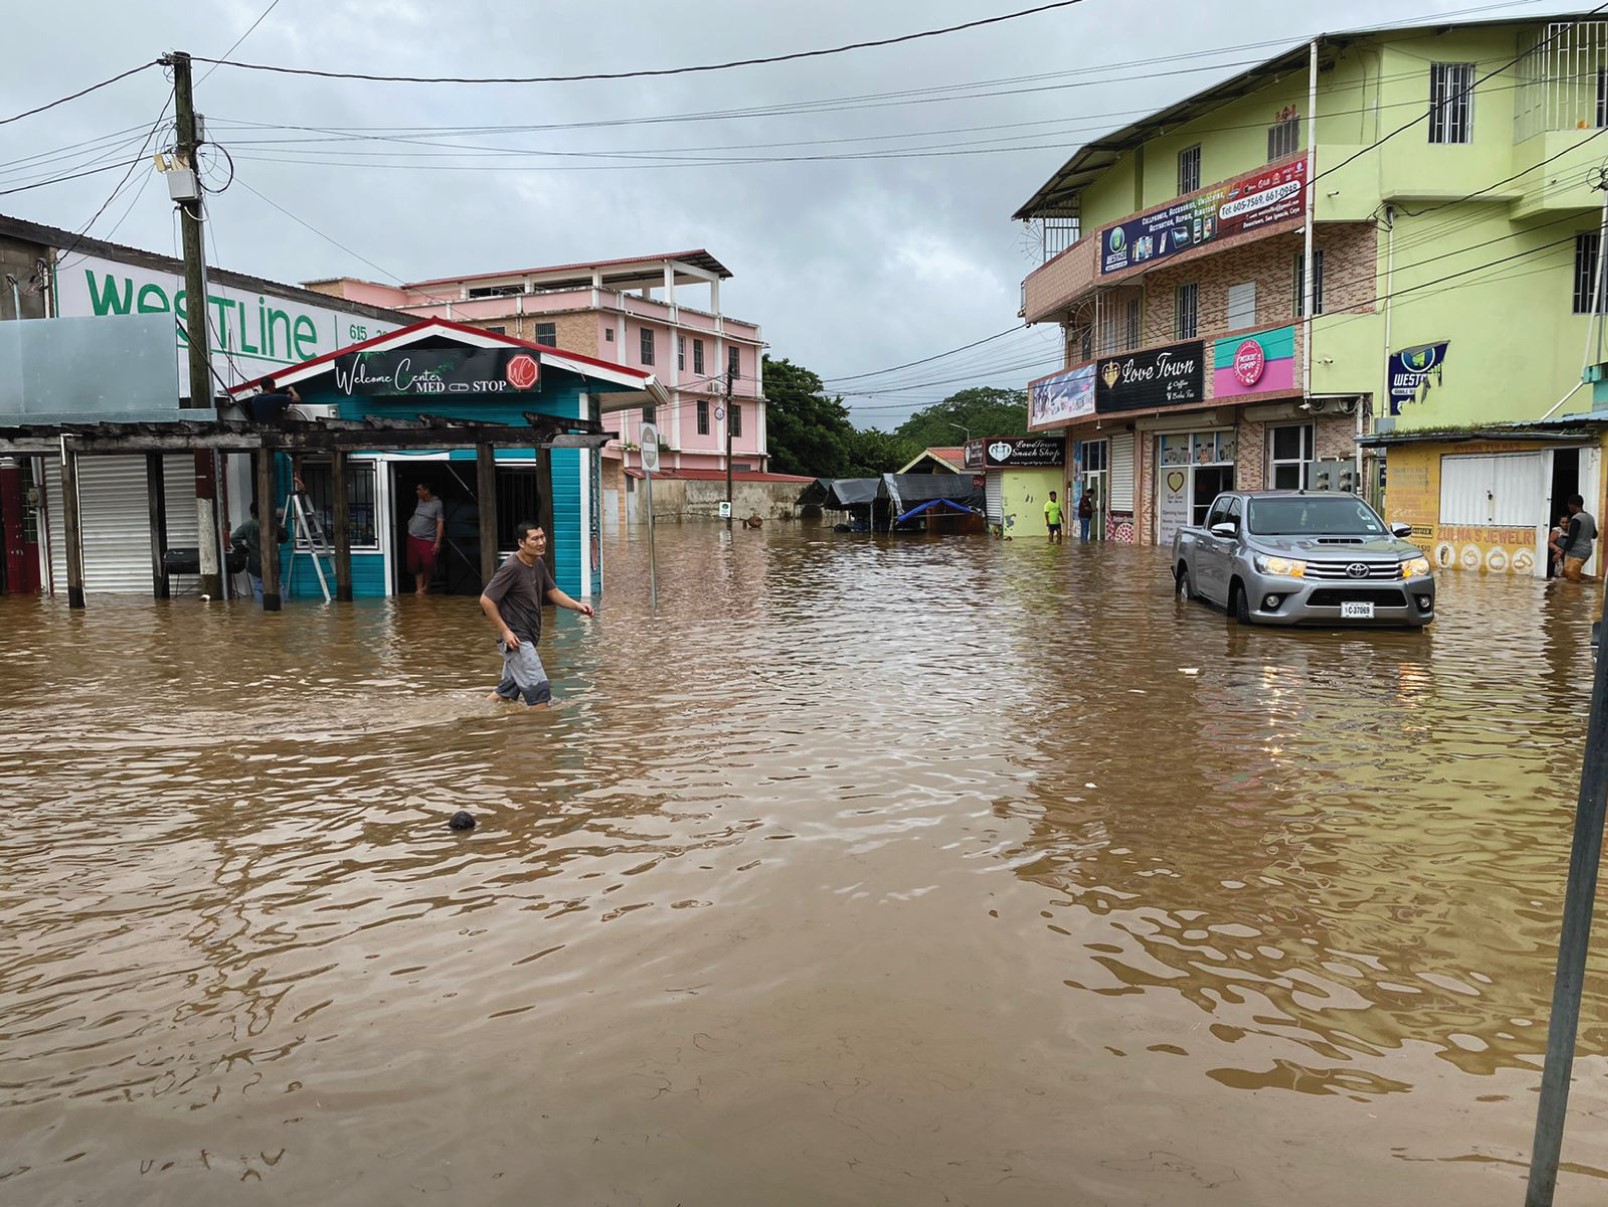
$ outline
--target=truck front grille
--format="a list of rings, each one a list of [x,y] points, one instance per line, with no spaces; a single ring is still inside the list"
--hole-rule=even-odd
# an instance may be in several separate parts
[[[1305,577],[1309,579],[1359,581],[1400,580],[1400,562],[1395,559],[1384,560],[1359,558],[1347,561],[1307,561]],[[1363,567],[1364,573],[1352,573],[1353,567]]]

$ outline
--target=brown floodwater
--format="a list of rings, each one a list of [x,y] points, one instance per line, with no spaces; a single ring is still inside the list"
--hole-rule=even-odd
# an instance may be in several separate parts
[[[850,535],[794,524],[732,533],[708,524],[658,530],[659,610],[649,611],[643,538],[613,539],[597,619],[558,614],[542,644],[564,708],[545,714],[485,703],[498,661],[473,599],[401,599],[262,614],[247,606],[92,597],[81,614],[54,600],[0,600],[0,818],[0,1204],[51,1204],[825,1204],[1515,1204],[1522,1202],[1590,684],[1595,590],[1456,574],[1442,579],[1441,620],[1426,633],[1250,631],[1174,597],[1154,549]],[[1600,1203],[1608,1193],[1608,992],[1597,960],[1590,969],[1558,1203]],[[458,808],[479,817],[471,834],[444,827]]]

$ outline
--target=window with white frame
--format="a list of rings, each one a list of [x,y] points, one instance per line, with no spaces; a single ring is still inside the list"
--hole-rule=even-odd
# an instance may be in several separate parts
[[[677,334],[677,367],[680,372],[686,370],[686,336]]]
[[[740,404],[731,404],[729,410],[730,434],[734,439],[742,437],[742,408]]]
[[[1310,483],[1310,467],[1315,458],[1314,426],[1310,424],[1271,427],[1269,434],[1269,480],[1271,488],[1297,490],[1308,488]]]
[[[1433,144],[1466,144],[1472,141],[1473,94],[1476,64],[1472,63],[1432,63],[1430,67],[1430,103],[1429,142]]]
[[[740,348],[732,345],[728,350],[728,372],[730,377],[735,380],[741,376],[740,369]]]
[[[644,327],[640,331],[640,363],[646,366],[655,364],[654,356],[655,348],[654,333],[652,329]]]
[[[346,467],[346,482],[348,513],[348,530],[351,547],[355,549],[378,549],[375,462],[349,458]],[[300,473],[313,514],[318,517],[324,532],[333,535],[334,514],[333,503],[334,497],[332,468],[329,460],[310,460],[302,461]],[[298,531],[297,535],[298,548],[307,548]]]
[[[1270,162],[1293,156],[1300,148],[1301,119],[1297,115],[1278,122],[1269,128],[1267,134],[1267,157]]]
[[[1257,290],[1255,281],[1229,285],[1228,296],[1226,329],[1230,331],[1248,329],[1257,326]]]
[[[1603,289],[1600,277],[1600,235],[1598,231],[1590,231],[1577,234],[1575,244],[1575,264],[1573,278],[1573,297],[1572,314],[1608,313],[1605,297],[1608,291]]]
[[[693,342],[693,374],[702,375],[705,371],[704,348],[703,340],[695,338]]]
[[[1178,155],[1178,191],[1180,195],[1192,193],[1201,188],[1201,145],[1197,144],[1180,151]]]
[[[1313,261],[1314,267],[1312,286],[1313,290],[1313,312],[1314,316],[1324,314],[1324,253],[1322,249],[1315,249]],[[1304,317],[1305,288],[1304,269],[1304,252],[1297,252],[1294,259],[1293,287],[1294,295],[1293,312],[1296,317]]]
[[[536,322],[535,327],[535,344],[557,348],[556,322]]]
[[[710,435],[710,405],[708,399],[699,399],[696,404],[696,430],[699,435]]]
[[[1188,282],[1177,286],[1175,292],[1175,314],[1174,335],[1176,339],[1186,340],[1195,338],[1198,332],[1198,283]]]

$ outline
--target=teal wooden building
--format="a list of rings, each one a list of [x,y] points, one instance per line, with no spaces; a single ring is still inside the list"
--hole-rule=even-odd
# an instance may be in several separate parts
[[[580,599],[602,590],[600,437],[589,447],[563,447],[498,449],[495,456],[494,516],[482,513],[474,448],[352,452],[346,466],[353,597],[385,596],[413,589],[404,564],[405,530],[422,483],[446,506],[446,537],[431,590],[451,594],[478,594],[483,585],[480,558],[482,524],[494,524],[500,555],[514,551],[513,525],[526,519],[549,525],[551,567],[560,589]],[[669,402],[656,378],[637,370],[440,319],[431,319],[276,373],[271,378],[275,390],[296,389],[302,418],[417,420],[423,418],[471,423],[527,424],[533,415],[606,424],[609,412]],[[294,536],[280,548],[285,598],[323,597],[312,556]],[[308,455],[296,465],[313,512],[328,531],[334,515],[329,462]],[[292,465],[281,454],[274,508],[280,507],[290,492]],[[253,394],[270,380],[262,378],[231,391],[249,412]],[[237,497],[251,497],[251,476],[242,464]]]

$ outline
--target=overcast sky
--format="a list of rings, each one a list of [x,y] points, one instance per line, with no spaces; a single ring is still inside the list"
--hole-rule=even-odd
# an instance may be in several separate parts
[[[1342,6],[1298,0],[1086,0],[1075,6],[902,45],[669,79],[506,86],[397,84],[298,77],[197,64],[197,106],[238,169],[237,184],[209,201],[209,258],[221,266],[287,282],[346,275],[390,282],[705,247],[735,274],[721,292],[726,313],[760,323],[771,350],[832,379],[867,373],[941,353],[1015,325],[1021,279],[1037,262],[1012,214],[1082,143],[1197,90],[1320,30],[1457,14],[1457,20],[1563,11],[1566,5],[1465,0],[1349,0]],[[1043,0],[748,0],[569,2],[554,0],[196,0],[192,4],[70,0],[63,4],[7,4],[8,65],[0,80],[1,119],[175,50],[219,58],[260,18],[232,57],[241,61],[396,76],[531,76],[695,65],[880,39],[1021,10]],[[0,127],[0,190],[114,159],[132,159],[171,91],[155,68],[74,102]],[[1055,333],[1041,327],[899,374],[842,383],[858,423],[893,428],[910,412],[969,385],[1019,386],[1055,365]],[[142,166],[88,233],[154,251],[178,253],[171,202]],[[112,194],[122,170],[0,196],[0,212],[79,231]],[[341,136],[393,127],[407,144]],[[567,126],[571,129],[466,131],[464,127]],[[208,176],[218,186],[228,177],[219,158]]]

